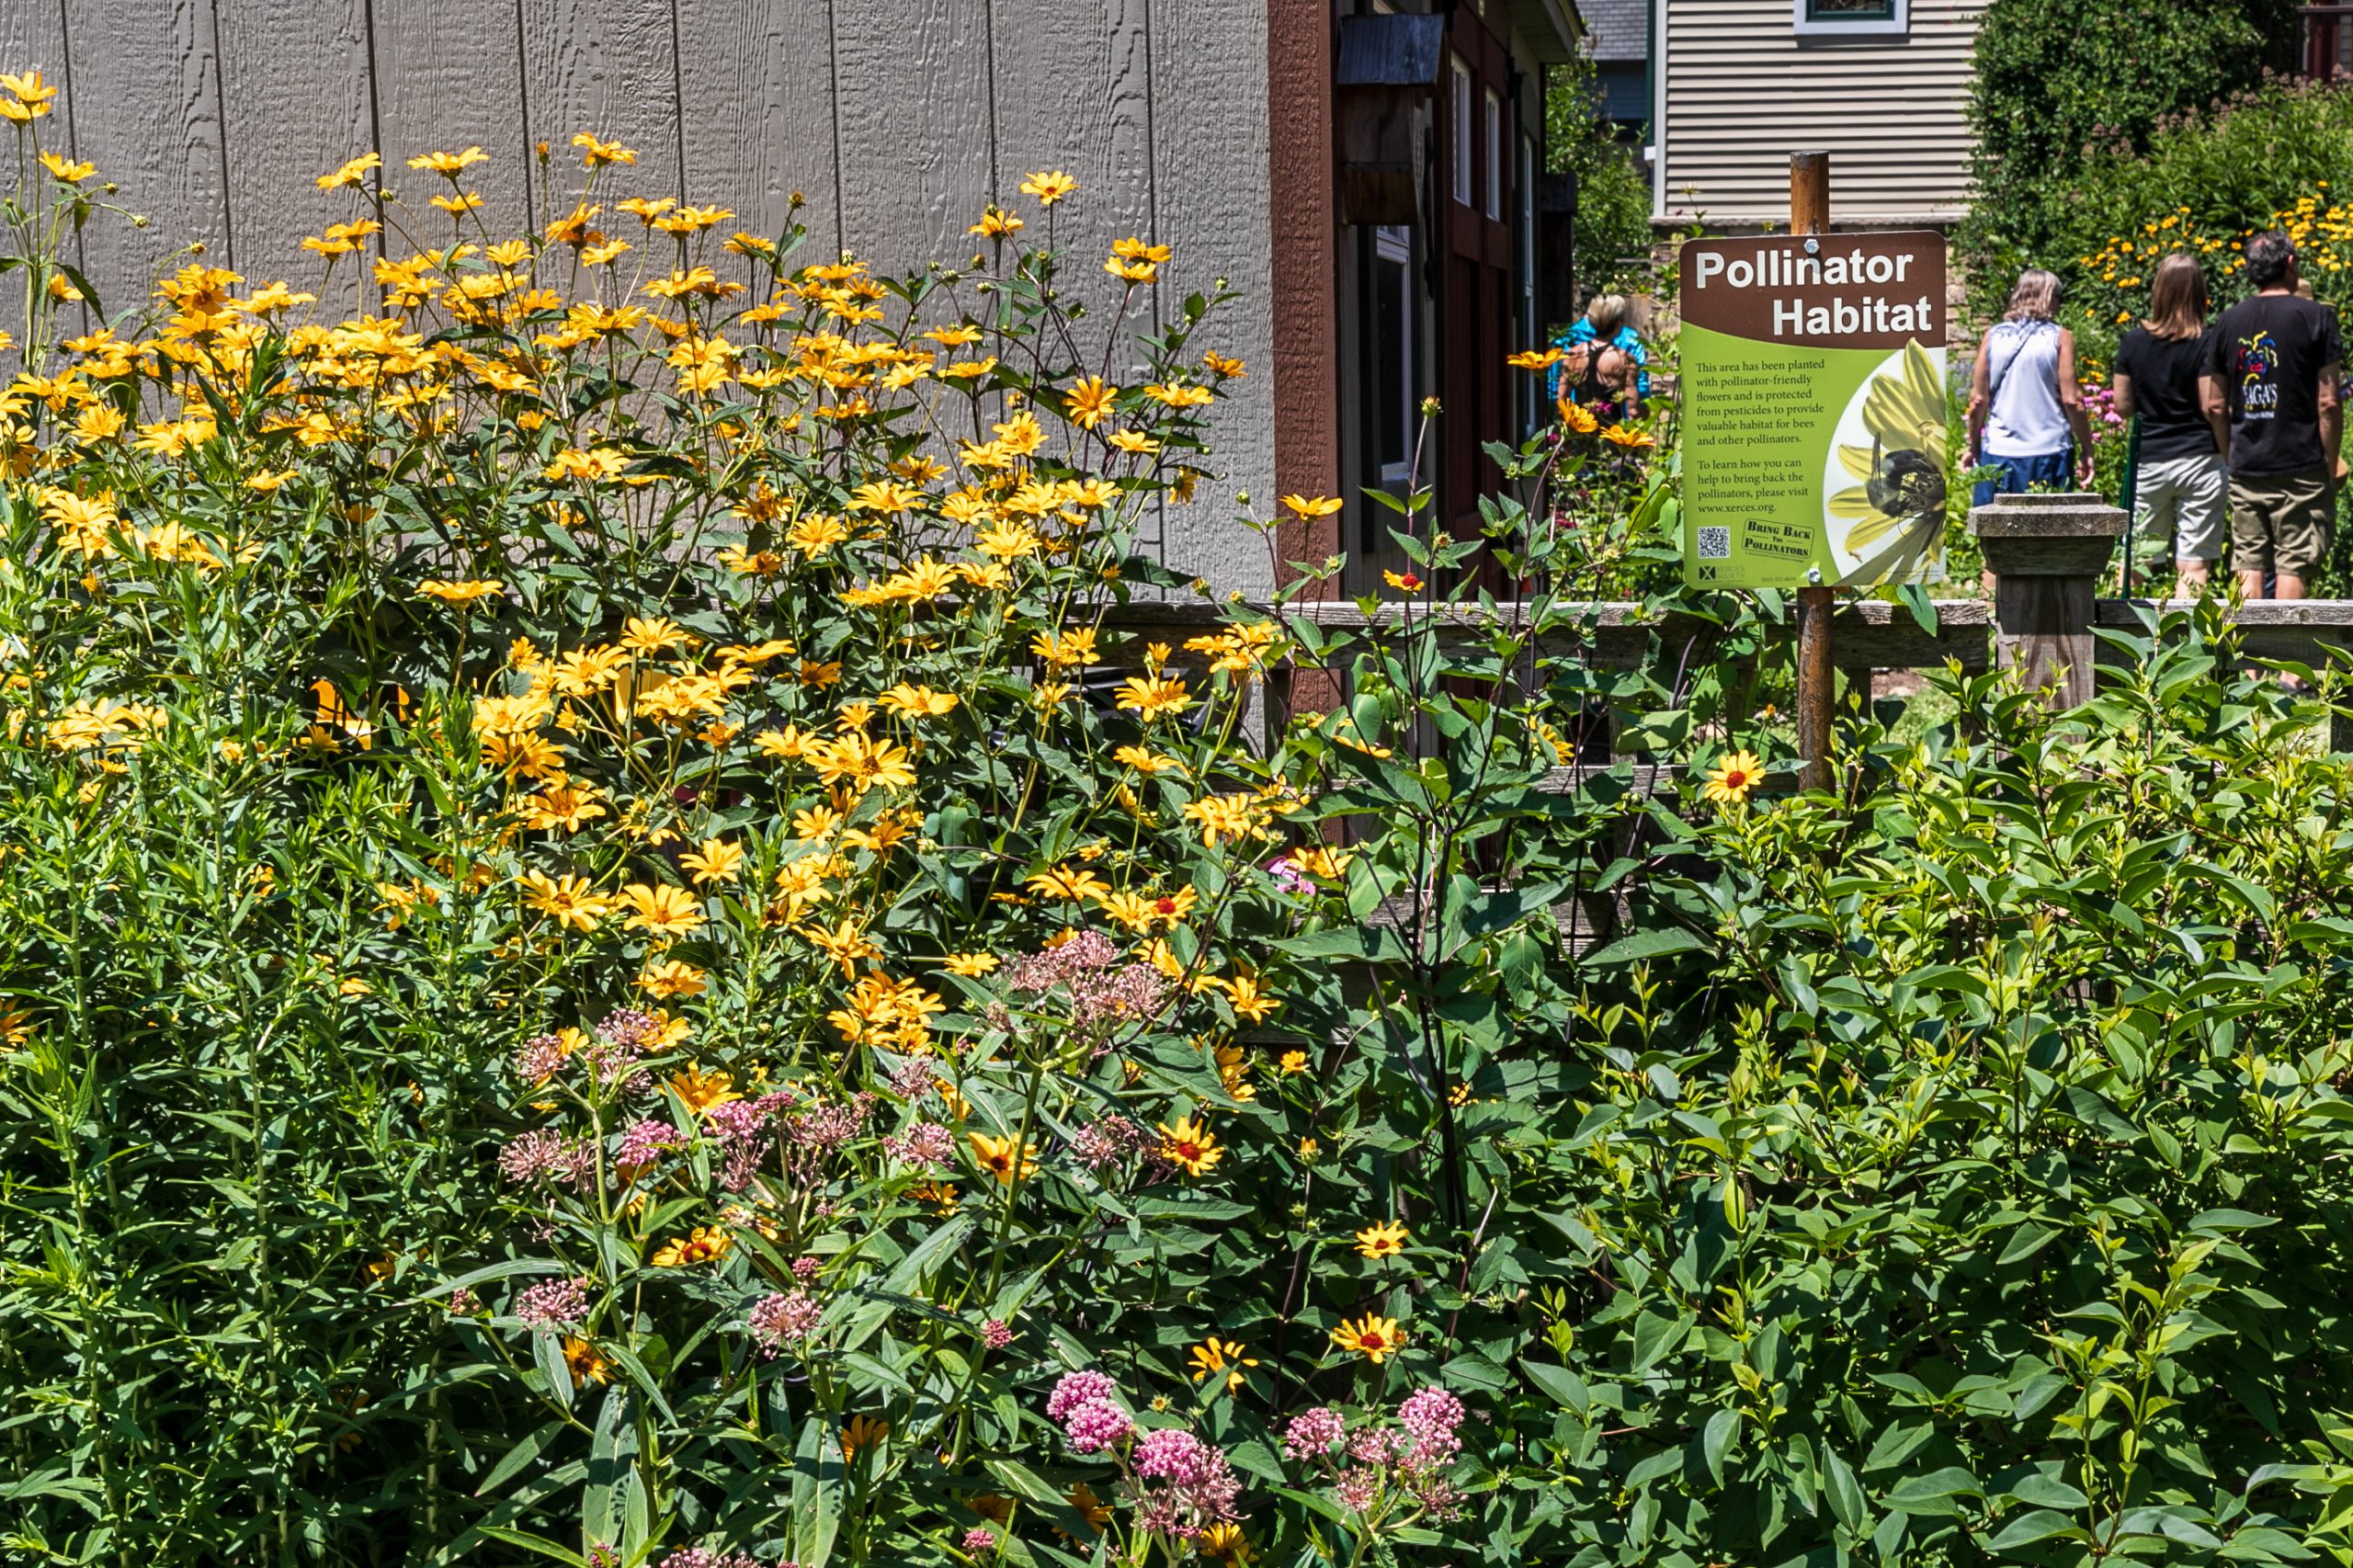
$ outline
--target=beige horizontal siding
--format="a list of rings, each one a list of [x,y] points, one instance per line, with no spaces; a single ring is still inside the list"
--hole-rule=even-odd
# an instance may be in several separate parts
[[[1699,216],[1730,224],[1784,221],[1788,207],[1788,154],[1799,149],[1830,152],[1833,220],[1941,219],[1958,216],[1965,205],[1971,137],[1964,119],[1975,27],[1989,0],[1913,0],[1907,37],[1842,43],[1800,42],[1793,32],[1790,0],[1656,0],[1665,7],[1664,144],[1658,216],[1677,222]]]

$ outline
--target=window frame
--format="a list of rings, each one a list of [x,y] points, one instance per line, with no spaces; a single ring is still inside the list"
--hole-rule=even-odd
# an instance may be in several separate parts
[[[1484,89],[1483,146],[1485,165],[1484,216],[1492,222],[1502,222],[1505,182],[1503,127],[1504,121],[1504,99],[1493,85]]]
[[[1399,417],[1403,446],[1400,460],[1391,464],[1377,449],[1374,454],[1381,484],[1392,490],[1405,485],[1412,474],[1415,414],[1418,404],[1416,335],[1414,281],[1413,234],[1412,225],[1378,225],[1373,228],[1373,267],[1396,267],[1401,308],[1398,337],[1400,385],[1381,388],[1379,395],[1384,400],[1396,399],[1392,411]]]
[[[1910,0],[1886,0],[1886,14],[1874,16],[1816,15],[1814,8],[1819,0],[1791,0],[1792,31],[1797,40],[1819,41],[1908,38]]]
[[[1467,208],[1474,204],[1473,132],[1473,98],[1475,85],[1471,65],[1459,55],[1451,55],[1453,98],[1452,114],[1453,143],[1452,197],[1455,202]]]

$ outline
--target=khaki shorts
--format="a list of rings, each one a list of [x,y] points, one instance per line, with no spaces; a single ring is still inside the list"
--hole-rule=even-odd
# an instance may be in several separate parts
[[[2172,555],[2177,561],[2214,562],[2221,558],[2227,516],[2225,467],[2220,456],[2209,455],[2143,461],[2136,477],[2135,534],[2149,550],[2162,550],[2170,536]]]
[[[2302,577],[2311,577],[2328,554],[2333,489],[2324,470],[2316,469],[2281,474],[2245,475],[2234,473],[2229,482],[2234,570],[2239,572],[2271,572]]]

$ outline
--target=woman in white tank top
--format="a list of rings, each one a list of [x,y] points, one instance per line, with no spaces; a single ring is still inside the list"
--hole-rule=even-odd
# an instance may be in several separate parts
[[[2047,269],[2024,270],[2010,295],[2004,318],[1986,330],[1976,358],[1967,418],[1972,467],[1993,467],[2000,472],[1975,485],[1974,504],[1984,505],[1996,494],[2068,488],[2090,483],[2090,433],[2078,386],[2073,334],[2052,321],[2060,280]]]

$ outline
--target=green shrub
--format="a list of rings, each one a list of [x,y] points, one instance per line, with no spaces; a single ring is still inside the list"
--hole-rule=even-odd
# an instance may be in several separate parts
[[[1971,264],[1976,308],[1989,314],[2018,270],[2066,253],[2061,236],[2078,232],[2072,220],[2096,149],[2140,150],[2159,127],[2257,83],[2266,65],[2284,69],[2298,25],[2289,0],[2226,0],[2221,4],[2180,5],[2160,0],[2115,0],[2091,6],[2054,6],[2039,0],[1993,0],[1979,24],[1971,95],[1972,207],[1958,238]]]
[[[1546,155],[1550,173],[1574,176],[1577,190],[1574,256],[1574,274],[1580,292],[1631,292],[1648,287],[1652,273],[1651,186],[1631,151],[1616,138],[1612,124],[1600,119],[1594,63],[1582,54],[1548,71],[1545,103]]]

